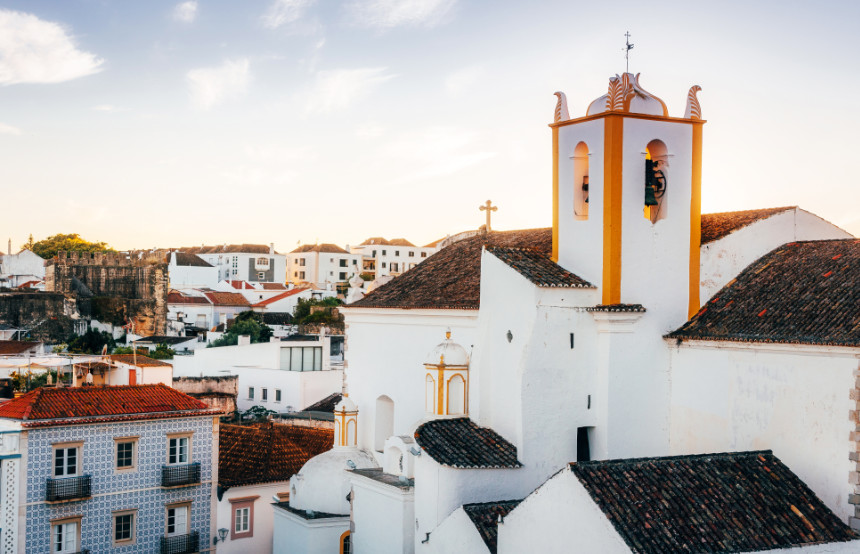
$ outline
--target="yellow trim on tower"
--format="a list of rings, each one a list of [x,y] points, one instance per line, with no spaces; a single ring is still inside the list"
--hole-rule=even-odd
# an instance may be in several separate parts
[[[437,394],[437,415],[444,415],[443,406],[444,408],[444,365],[438,367],[438,372],[437,385],[438,389]]]
[[[556,263],[559,258],[559,161],[559,136],[557,127],[552,127],[552,141],[553,157],[552,186],[553,202],[552,225],[552,249],[551,260]]]
[[[692,317],[700,310],[700,259],[701,237],[701,187],[702,165],[702,125],[697,125],[692,128],[692,170],[691,177],[690,251],[689,268],[690,272],[689,287],[689,298],[688,317]]]
[[[621,265],[622,195],[623,129],[624,119],[621,115],[610,114],[604,118],[604,191],[603,262],[602,304],[620,304]]]

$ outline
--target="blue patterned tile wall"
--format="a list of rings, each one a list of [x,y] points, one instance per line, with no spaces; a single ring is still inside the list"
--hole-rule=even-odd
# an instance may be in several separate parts
[[[72,426],[29,430],[28,435],[27,501],[26,516],[26,551],[31,552],[50,552],[50,521],[58,518],[83,516],[81,527],[81,548],[89,549],[94,554],[101,552],[158,552],[160,537],[165,535],[167,503],[191,501],[189,531],[200,532],[201,547],[208,544],[210,534],[211,484],[213,442],[211,417],[196,417]],[[45,500],[47,478],[52,476],[53,442],[83,442],[82,473],[91,476],[92,498],[80,501],[47,504]],[[160,488],[161,470],[167,459],[167,434],[193,432],[191,443],[191,462],[201,462],[201,485],[164,489]],[[112,548],[112,511],[137,509],[136,534],[135,544],[120,548]],[[137,471],[116,474],[114,467],[114,437],[139,436]]]

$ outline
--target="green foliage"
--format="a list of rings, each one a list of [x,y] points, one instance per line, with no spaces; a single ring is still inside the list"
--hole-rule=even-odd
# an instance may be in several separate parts
[[[365,272],[364,272],[359,275],[362,280],[367,281],[371,281],[374,279],[373,278],[372,274]]]
[[[146,356],[150,358],[160,360],[171,359],[175,356],[175,351],[169,348],[165,343],[157,345],[156,350],[150,351],[146,348],[140,347],[137,348],[137,355]],[[134,348],[119,346],[113,349],[112,354],[119,354],[130,355],[134,354]]]
[[[247,420],[251,419],[259,421],[263,421],[267,419],[269,415],[275,415],[278,413],[276,411],[270,410],[262,406],[256,405],[242,413],[242,419]]]
[[[58,375],[57,371],[49,370],[45,372],[11,372],[10,377],[12,382],[13,390],[19,392],[27,392],[48,385],[48,376],[50,373],[52,385],[56,385],[58,381]],[[63,383],[69,383],[71,378],[70,373],[63,373],[62,377]]]
[[[55,256],[59,251],[92,253],[97,252],[117,252],[104,242],[90,242],[82,238],[76,233],[71,234],[57,234],[36,242],[32,243],[32,235],[29,242],[22,247],[28,248],[41,257],[45,259],[49,259]]]
[[[112,350],[112,354],[123,355],[130,355],[134,354],[134,350],[132,347],[122,346],[118,346]],[[141,347],[137,347],[137,355],[149,356],[149,352],[148,349]]]
[[[268,342],[272,335],[272,329],[267,325],[263,321],[262,315],[251,310],[239,313],[227,331],[222,337],[211,343],[210,347],[228,346],[237,344],[239,335],[250,335],[251,343]]]
[[[68,351],[72,353],[95,354],[100,354],[106,344],[110,353],[116,346],[115,340],[109,333],[102,331],[97,331],[93,329],[89,329],[84,335],[75,336],[68,341]]]
[[[339,317],[335,316],[332,309],[343,304],[341,300],[335,297],[329,297],[322,299],[299,299],[293,313],[295,324],[307,324],[311,323],[328,324],[339,322]]]

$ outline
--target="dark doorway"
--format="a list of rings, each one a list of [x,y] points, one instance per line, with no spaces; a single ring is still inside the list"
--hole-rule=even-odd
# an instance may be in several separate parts
[[[577,430],[577,462],[590,461],[589,428],[587,427],[579,427]]]

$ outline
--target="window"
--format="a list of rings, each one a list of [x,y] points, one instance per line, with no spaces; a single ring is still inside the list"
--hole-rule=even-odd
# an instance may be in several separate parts
[[[71,444],[67,443],[54,446],[54,471],[53,476],[56,478],[79,476],[79,471],[80,453],[82,449],[82,443],[77,443]]]
[[[257,276],[258,281],[263,281],[261,280],[265,279],[265,272],[259,272],[258,271]]]
[[[347,267],[348,263],[347,265],[348,260],[346,259],[340,259],[339,262],[339,266],[342,267]]]
[[[322,347],[285,347],[281,349],[280,369],[291,371],[318,371],[322,370]]]
[[[375,258],[377,254],[377,252],[378,251],[374,250],[372,252],[372,257],[374,257]]]
[[[128,510],[130,511],[113,512],[113,546],[122,546],[134,543],[135,537],[135,520],[136,510]]]
[[[190,463],[190,435],[174,435],[172,436],[168,436],[168,465],[185,464]]]
[[[421,256],[421,258],[425,258],[427,257],[427,253],[425,252],[421,252],[420,258]]]
[[[184,504],[180,505],[167,506],[166,527],[166,533],[167,537],[188,534],[189,504]]]
[[[414,251],[409,251],[408,253],[408,257],[414,257],[415,253]]]
[[[76,518],[72,520],[61,520],[52,522],[51,535],[51,552],[57,554],[71,554],[79,551],[80,537],[80,528],[81,518]]]
[[[385,256],[386,254],[386,250],[382,250],[382,256]]]
[[[268,398],[268,389],[266,388],[262,388],[261,391],[261,400],[262,402],[266,402]]]
[[[233,522],[231,532],[231,539],[236,539],[245,538],[253,536],[254,508],[254,503],[260,496],[253,496],[249,497],[235,498],[229,500],[231,504],[233,516]]]
[[[256,259],[256,265],[266,267],[270,266],[269,265],[269,259],[264,257],[261,257]]]
[[[254,387],[249,387],[248,390],[248,398],[249,400],[253,400],[255,396],[255,392]]]
[[[386,262],[382,262],[381,266],[382,268],[386,268]]]
[[[280,389],[275,389],[275,402],[277,403],[281,402],[281,394],[282,394]]]
[[[391,268],[390,268],[392,272],[399,272],[399,263],[395,262],[392,262],[391,264]]]
[[[588,220],[589,196],[589,149],[585,142],[579,142],[576,146],[572,157],[573,163],[573,205],[574,219],[579,220]]]
[[[350,531],[346,531],[341,535],[340,539],[340,543],[339,554],[352,554],[351,543],[351,536]]]
[[[302,267],[306,266],[306,259],[304,258],[299,258],[298,261],[298,265]]]
[[[399,250],[397,251],[395,251],[394,255],[396,256],[400,256],[400,254]]]
[[[119,471],[135,470],[137,463],[137,449],[138,437],[125,437],[123,438],[115,438],[115,469]]]
[[[299,274],[299,278],[303,280],[304,278],[305,280],[305,273],[304,271],[300,271]]]
[[[347,273],[345,272],[340,272],[339,275],[339,280],[341,281],[345,281],[347,278]]]
[[[353,265],[358,265],[358,261],[357,259],[353,259],[352,261]]]

